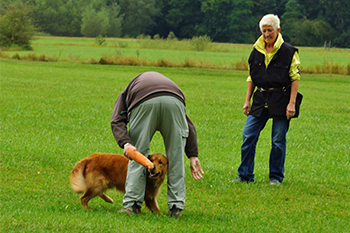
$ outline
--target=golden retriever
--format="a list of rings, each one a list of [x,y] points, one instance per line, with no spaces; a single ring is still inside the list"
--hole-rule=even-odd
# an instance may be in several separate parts
[[[116,188],[118,190],[125,193],[125,185],[129,160],[124,156],[115,154],[101,153],[95,153],[83,159],[76,164],[71,173],[70,178],[70,183],[73,190],[77,193],[85,192],[80,198],[84,208],[88,209],[88,202],[94,197],[99,196],[108,203],[113,203],[113,200],[104,193],[108,189]],[[168,169],[168,159],[162,154],[159,153],[149,154],[149,159],[155,166],[155,170],[151,172],[148,172],[146,185],[145,200],[146,207],[153,212],[160,214],[160,210],[156,199],[160,191],[160,187],[163,182]]]

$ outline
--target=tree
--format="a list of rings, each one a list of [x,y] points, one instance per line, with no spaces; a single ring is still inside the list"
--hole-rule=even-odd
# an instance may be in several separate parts
[[[282,16],[285,11],[285,6],[288,1],[289,0],[277,0],[279,1],[273,0],[254,0],[254,5],[252,10],[253,14],[258,22],[259,22],[264,15],[269,14],[274,14],[279,16],[280,17]],[[260,30],[259,30],[257,32],[260,36]]]
[[[31,10],[30,7],[23,3],[18,2],[14,2],[6,6],[2,11],[0,17],[0,47],[7,47],[14,44],[26,49],[30,49],[30,42],[36,30],[35,25],[34,27],[33,21],[29,16]]]
[[[207,33],[203,32],[198,32],[198,27],[202,24],[204,15],[201,11],[201,2],[198,0],[172,0],[168,3],[170,8],[164,16],[164,18],[168,26],[168,30],[174,32],[178,38],[191,38],[196,35],[203,35]]]
[[[156,0],[115,0],[116,3],[121,7],[121,11],[124,16],[122,25],[123,23],[122,34],[126,37],[136,37],[141,34],[147,35],[151,33],[152,29],[157,25],[154,19],[160,12],[159,5]]]
[[[335,38],[336,34],[335,30],[330,27],[328,23],[322,20],[318,19],[314,20],[305,19],[298,22],[300,23],[297,26],[296,30],[293,30],[294,35],[290,37],[291,41],[290,41],[293,45],[308,46],[320,46],[324,45],[324,42],[333,40]]]
[[[89,5],[85,10],[82,15],[82,19],[81,32],[84,36],[89,37],[96,37],[100,35],[102,36],[106,36],[108,28],[109,22],[109,15],[106,9],[104,7],[100,10],[98,10],[94,9],[92,5]]]
[[[121,37],[136,37],[141,34],[148,35],[158,35],[164,39],[171,32],[175,33],[176,37],[180,39],[207,35],[216,42],[251,43],[261,34],[258,25],[259,20],[265,15],[270,13],[278,15],[281,19],[282,34],[286,42],[297,45],[319,46],[324,44],[324,40],[332,40],[332,45],[340,47],[350,47],[350,0],[0,0],[0,16],[4,12],[5,6],[12,2],[23,2],[34,10],[28,17],[32,18],[37,28],[52,35],[69,36],[93,35],[102,34],[106,36]],[[2,23],[4,30],[8,24]]]
[[[108,27],[107,34],[109,37],[120,37],[122,34],[122,23],[124,15],[121,14],[121,10],[120,6],[116,3],[112,3],[112,4],[108,6],[109,18],[109,23]]]
[[[325,21],[329,23],[331,27],[335,29],[338,33],[332,44],[339,47],[343,47],[350,48],[350,39],[349,41],[350,33],[350,0],[320,0],[323,7],[323,14],[321,16]]]
[[[214,41],[225,42],[246,43],[250,43],[254,41],[254,31],[253,29],[257,24],[252,16],[253,1],[249,0],[223,0],[217,1],[207,0],[203,0],[201,9],[205,16],[203,21],[208,33],[207,35],[211,37]]]
[[[301,24],[304,17],[302,13],[303,9],[303,6],[299,4],[299,0],[288,0],[287,4],[285,6],[285,13],[280,17],[281,19],[281,33],[283,36],[285,41],[287,42],[295,45],[292,38],[299,35],[299,33],[296,33],[296,30],[299,30],[299,25]]]
[[[282,17],[282,33],[286,42],[290,43],[294,45],[307,46],[320,46],[324,45],[324,42],[332,40],[336,37],[337,33],[326,21],[321,18],[311,19],[307,18],[307,15],[311,15],[315,16],[317,13],[309,14],[305,11],[305,5],[300,4],[301,1],[297,0],[289,0],[286,6],[286,11]],[[309,7],[311,5],[311,1],[306,1]],[[310,9],[308,12],[310,13]]]
[[[33,17],[38,25],[40,30],[48,33],[52,35],[65,36],[81,36],[80,30],[81,24],[83,7],[85,0],[33,0]]]

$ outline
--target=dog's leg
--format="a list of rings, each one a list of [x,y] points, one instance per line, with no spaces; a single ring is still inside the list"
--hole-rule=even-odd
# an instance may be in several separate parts
[[[113,199],[110,198],[110,197],[103,193],[103,194],[99,196],[106,202],[110,203],[114,203]]]
[[[94,190],[89,189],[79,198],[81,199],[81,203],[85,209],[89,209],[88,204],[88,203],[90,200],[98,195],[98,193],[93,191]]]

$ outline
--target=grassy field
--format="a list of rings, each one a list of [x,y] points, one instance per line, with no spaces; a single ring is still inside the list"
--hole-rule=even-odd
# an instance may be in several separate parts
[[[246,88],[247,71],[187,68],[172,68],[141,66],[108,66],[63,62],[49,63],[0,59],[1,78],[0,83],[0,134],[0,232],[245,232],[349,232],[350,206],[350,159],[350,81],[348,75],[303,74],[299,91],[304,95],[300,118],[292,120],[288,141],[285,180],[281,186],[274,187],[268,186],[268,158],[270,146],[271,121],[262,133],[257,149],[255,173],[257,182],[250,184],[237,184],[229,182],[236,177],[240,159],[241,133],[245,120],[242,110]],[[186,170],[187,202],[181,219],[171,219],[167,217],[166,188],[164,184],[158,200],[163,217],[155,215],[143,208],[142,216],[126,216],[115,213],[122,207],[122,195],[111,189],[108,193],[115,201],[113,205],[96,198],[90,202],[91,210],[87,211],[82,208],[78,195],[71,190],[69,183],[69,175],[76,162],[94,152],[122,153],[113,138],[109,123],[114,103],[119,93],[133,77],[142,72],[150,70],[158,71],[172,79],[182,88],[187,99],[187,112],[197,129],[201,164],[206,173],[204,180],[196,181],[190,176],[189,159],[185,165]],[[156,134],[151,145],[151,152],[164,152],[161,136]]]
[[[182,66],[187,62],[197,63],[196,66],[203,67],[217,67],[227,69],[242,69],[246,70],[246,66],[242,66],[242,62],[246,63],[253,45],[241,44],[217,43],[201,43],[203,51],[198,51],[198,42],[191,40],[185,40],[181,41],[175,40],[128,39],[112,38],[107,38],[106,43],[102,46],[96,45],[96,39],[92,38],[77,38],[55,37],[38,36],[32,41],[33,51],[9,51],[1,55],[6,56],[12,56],[17,55],[23,58],[28,55],[43,56],[49,60],[62,60],[71,62],[84,63],[98,62],[103,57],[113,58],[117,57],[130,58],[134,58],[145,63],[149,62],[154,63],[160,60],[164,60],[168,63],[173,63],[177,66]],[[350,74],[350,49],[341,49],[335,48],[327,49],[321,48],[299,47],[299,52],[302,63],[301,70],[305,73],[327,73]]]

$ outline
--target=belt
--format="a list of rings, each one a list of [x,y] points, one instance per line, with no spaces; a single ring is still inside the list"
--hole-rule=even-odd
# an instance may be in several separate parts
[[[271,93],[285,91],[290,87],[290,86],[291,85],[277,88],[267,88],[257,87],[257,90],[260,92],[264,92]]]

